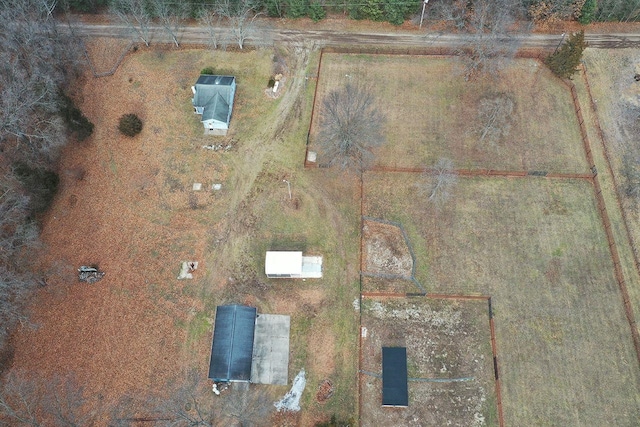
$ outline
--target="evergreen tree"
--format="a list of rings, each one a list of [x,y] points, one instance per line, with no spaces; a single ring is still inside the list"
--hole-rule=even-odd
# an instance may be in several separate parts
[[[385,16],[385,20],[390,23],[394,25],[401,25],[409,14],[416,11],[419,9],[421,2],[414,2],[413,4],[405,0],[385,0],[383,4],[383,8]]]
[[[308,15],[314,22],[318,22],[326,17],[326,11],[320,1],[316,0],[312,0],[309,6]]]
[[[286,16],[290,18],[298,18],[306,16],[308,11],[309,5],[309,0],[287,0]]]
[[[550,68],[553,73],[562,78],[569,78],[576,72],[581,60],[583,51],[588,46],[584,39],[584,30],[570,35],[565,43],[545,60],[546,65]]]
[[[597,7],[597,0],[586,0],[582,7],[579,19],[579,22],[584,25],[590,24],[594,20]]]
[[[363,0],[361,4],[357,6],[355,10],[357,12],[351,14],[351,18],[356,19],[367,19],[373,21],[384,21],[384,15],[382,9],[382,0]]]
[[[269,17],[284,17],[284,11],[287,3],[283,0],[264,0],[263,2],[266,12]]]

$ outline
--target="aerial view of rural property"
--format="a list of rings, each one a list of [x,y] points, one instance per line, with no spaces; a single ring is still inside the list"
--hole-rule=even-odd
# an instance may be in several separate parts
[[[640,427],[640,161],[640,0],[0,0],[0,426],[61,427],[127,426],[424,427]]]

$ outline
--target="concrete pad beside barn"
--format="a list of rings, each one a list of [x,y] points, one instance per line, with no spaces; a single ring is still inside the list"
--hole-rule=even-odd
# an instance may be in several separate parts
[[[259,384],[269,384],[286,385],[288,381],[289,346],[290,326],[290,316],[269,314],[259,314],[256,320],[254,339],[253,354],[251,373],[251,382]]]

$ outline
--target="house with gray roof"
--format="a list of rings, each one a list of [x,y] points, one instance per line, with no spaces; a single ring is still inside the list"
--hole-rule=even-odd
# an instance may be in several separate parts
[[[236,87],[236,80],[234,76],[206,75],[202,74],[198,79],[196,83],[192,88],[193,95],[192,102],[196,114],[202,115],[201,122],[203,123],[205,134],[226,136],[228,130],[233,107],[234,98]]]

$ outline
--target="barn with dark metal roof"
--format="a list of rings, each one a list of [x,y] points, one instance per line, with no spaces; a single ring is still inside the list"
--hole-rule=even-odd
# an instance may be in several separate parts
[[[405,347],[382,347],[382,406],[404,407],[408,407],[408,389],[407,366],[407,356]]]
[[[256,317],[257,312],[256,308],[238,305],[217,306],[208,378],[214,381],[227,382],[249,382],[251,378],[252,358]]]

